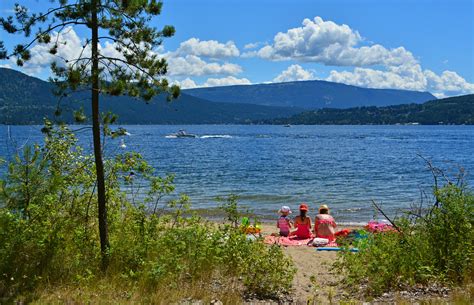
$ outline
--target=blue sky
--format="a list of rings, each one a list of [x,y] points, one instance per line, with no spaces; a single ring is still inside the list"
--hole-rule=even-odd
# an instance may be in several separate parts
[[[317,79],[341,82],[365,87],[406,89],[432,92],[440,97],[474,92],[474,1],[449,0],[441,1],[411,0],[358,0],[291,1],[271,0],[238,1],[230,0],[170,0],[164,2],[163,14],[152,21],[157,28],[169,23],[176,27],[176,35],[164,41],[164,47],[156,51],[168,59],[170,66],[169,78],[185,87],[272,82]],[[21,70],[26,73],[43,78],[47,78],[50,59],[41,55],[39,46],[33,54],[39,54]],[[1,0],[0,5],[0,16],[8,15],[15,2],[29,6],[35,11],[51,6],[49,0]],[[80,43],[88,34],[85,30],[73,29],[63,38]],[[20,41],[20,37],[7,36],[3,31],[0,38],[9,47]],[[13,62],[1,61],[0,65],[15,68]],[[63,52],[69,54],[74,52],[74,42]]]

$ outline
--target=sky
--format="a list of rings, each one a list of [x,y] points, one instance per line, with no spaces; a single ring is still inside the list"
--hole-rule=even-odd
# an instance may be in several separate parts
[[[156,52],[167,59],[169,66],[168,79],[184,88],[308,80],[323,80],[373,88],[386,88],[428,91],[440,97],[474,93],[474,0],[383,0],[285,0],[165,0],[162,14],[152,20],[151,25],[161,28],[165,25],[173,25],[177,29],[174,37],[165,39],[163,45]],[[48,46],[38,45],[32,48],[32,59],[22,68],[16,67],[13,59],[0,61],[0,66],[21,70],[30,75],[44,79],[48,77],[50,63],[59,59],[44,53]],[[69,28],[60,35],[60,39],[69,41],[58,54],[68,58],[77,54],[89,33],[86,29]],[[14,3],[24,4],[35,12],[43,11],[52,5],[50,0],[0,0],[0,17],[11,15]],[[24,38],[0,32],[0,38],[10,50],[16,43],[25,42]],[[104,43],[102,47],[103,52],[113,52],[113,43]]]

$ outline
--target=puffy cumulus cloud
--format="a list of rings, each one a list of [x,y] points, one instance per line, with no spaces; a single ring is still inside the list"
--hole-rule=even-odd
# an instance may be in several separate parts
[[[308,19],[304,19],[301,27],[290,29],[284,33],[281,32],[275,35],[272,44],[263,47],[256,51],[245,52],[242,57],[248,57],[257,56],[265,59],[274,60],[293,60],[317,62],[327,65],[340,66],[359,66],[382,65],[399,65],[409,62],[417,62],[412,54],[402,47],[392,49],[388,49],[378,44],[370,46],[363,46],[357,47],[363,40],[360,34],[345,24],[340,25],[332,21],[325,21],[320,17],[316,17],[312,20]]]
[[[236,64],[227,62],[223,62],[218,59],[240,56],[240,53],[234,42],[230,41],[224,44],[214,40],[201,41],[195,37],[181,43],[179,47],[174,51],[163,54],[168,61],[169,75],[174,76],[183,76],[181,77],[194,76],[221,75],[236,75],[242,72],[242,67]],[[218,60],[209,62],[202,58],[208,58]]]
[[[332,71],[326,80],[364,87],[375,88],[381,88],[400,89],[422,91],[428,91],[439,97],[443,97],[457,95],[474,93],[474,84],[468,82],[454,71],[444,71],[439,75],[430,70],[423,70],[419,64],[414,65],[405,65],[397,67],[389,67],[385,70],[377,70],[357,67],[352,71]]]
[[[33,75],[41,73],[45,68],[49,68],[52,62],[54,62],[61,66],[75,63],[78,58],[89,58],[91,55],[91,48],[90,44],[86,45],[85,40],[79,37],[72,27],[67,27],[59,33],[54,31],[51,36],[51,42],[47,44],[36,44],[30,49],[31,59],[25,62],[21,70],[28,74]],[[105,44],[99,44],[99,49],[104,56],[112,57],[123,58],[122,54],[116,50],[116,44],[107,41]],[[50,50],[57,41],[58,46],[57,51],[54,55],[50,53]],[[15,62],[17,58],[11,58],[11,62]]]
[[[371,88],[387,88],[424,91],[429,91],[438,96],[465,94],[474,92],[473,84],[468,82],[454,71],[444,71],[439,75],[429,70],[424,70],[412,53],[403,47],[389,49],[379,44],[363,45],[363,39],[359,33],[344,24],[337,24],[332,21],[326,21],[316,16],[313,20],[305,19],[301,27],[293,28],[275,35],[272,43],[254,51],[245,52],[241,57],[258,57],[270,60],[294,60],[306,62],[315,62],[333,66],[347,66],[354,67],[352,71],[331,71],[326,80]],[[292,65],[273,80],[276,81],[303,80],[311,77],[309,72],[296,65]],[[377,69],[368,67],[377,66]]]
[[[181,56],[192,55],[204,57],[214,58],[216,59],[230,57],[238,57],[240,54],[240,52],[233,41],[229,41],[224,44],[214,40],[201,41],[197,38],[192,38],[181,43],[179,47],[175,52],[177,55]]]
[[[210,78],[202,85],[205,87],[223,86],[234,85],[249,85],[252,83],[246,78],[237,78],[233,76],[227,76],[229,77],[219,78]]]
[[[189,40],[181,45],[181,51],[162,53],[162,49],[155,50],[154,54],[160,54],[167,59],[168,63],[170,76],[180,76],[184,77],[191,76],[216,75],[236,75],[242,72],[241,66],[231,63],[223,62],[209,62],[205,61],[198,56],[190,54],[181,56],[182,51],[196,42],[197,47],[194,53],[210,56],[223,56],[226,54],[238,54],[238,50],[233,50],[234,44],[230,43],[223,45],[213,41],[201,42],[198,40]],[[80,57],[90,57],[91,50],[88,44],[84,49],[85,41],[79,37],[73,28],[67,28],[60,33],[53,33],[51,43],[47,44],[36,44],[31,50],[31,59],[25,63],[21,69],[26,73],[32,75],[39,74],[53,62],[63,66],[74,62],[74,60]],[[99,46],[102,55],[109,57],[123,58],[122,54],[116,50],[116,44],[108,41]],[[209,45],[211,50],[214,45],[228,46],[228,52],[218,48],[213,53],[205,50],[203,42]],[[58,44],[57,54],[53,55],[48,53],[57,38]],[[192,86],[188,81],[187,85]],[[12,57],[12,62],[16,61]]]
[[[190,89],[198,87],[194,80],[193,80],[189,78],[186,78],[182,80],[176,80],[171,83],[178,85],[182,89]]]
[[[426,88],[426,82],[423,78],[421,81],[416,81],[414,77],[400,75],[392,71],[386,71],[363,68],[355,68],[352,72],[346,71],[339,72],[334,70],[330,72],[330,74],[326,80],[336,82],[348,84],[357,86],[375,88],[391,88],[422,91]],[[415,78],[419,78],[418,74]]]
[[[26,73],[32,75],[42,72],[44,68],[49,68],[52,62],[56,62],[60,65],[66,65],[66,60],[69,61],[80,57],[81,51],[85,57],[91,52],[89,46],[83,51],[83,42],[73,29],[72,27],[66,27],[61,33],[53,32],[50,43],[46,44],[36,44],[30,49],[31,59],[23,64],[25,65],[21,69]],[[48,52],[53,46],[57,39],[58,45],[57,54],[53,55]],[[16,61],[16,59],[12,57],[11,61]]]
[[[436,75],[433,71],[429,70],[425,70],[424,74],[428,82],[428,86],[435,92],[443,92],[446,94],[453,95],[457,93],[474,93],[474,83],[469,83],[463,78],[455,72],[451,71],[445,71],[440,74],[442,75]]]
[[[443,93],[432,93],[435,97],[439,99],[446,98],[447,96]]]
[[[221,78],[209,78],[203,83],[196,83],[192,78],[178,79],[172,80],[171,83],[174,84],[179,85],[181,89],[189,89],[203,87],[227,86],[230,85],[248,85],[252,83],[246,78],[237,78],[233,76],[228,76]]]
[[[361,38],[359,34],[346,25],[338,25],[331,21],[325,21],[320,17],[315,17],[314,20],[306,19],[303,20],[302,27],[290,29],[285,33],[280,32],[275,37],[272,45],[266,46],[259,50],[259,55],[263,57],[268,57],[276,59],[311,57],[322,53],[328,48],[337,46],[346,47],[352,46],[359,42]]]
[[[273,79],[273,82],[285,82],[292,81],[309,80],[314,79],[314,74],[310,71],[306,70],[302,67],[299,65],[296,64],[289,66],[286,70],[282,71],[278,76]]]
[[[256,42],[254,43],[249,43],[245,45],[244,44],[244,49],[254,49],[262,45],[264,43],[260,42]]]
[[[167,56],[165,56],[167,60],[169,68],[169,75],[174,76],[192,76],[215,75],[235,75],[241,73],[242,69],[239,65],[231,63],[225,63],[207,62],[203,60],[199,57],[194,55],[188,55],[181,57],[174,54],[170,54]]]

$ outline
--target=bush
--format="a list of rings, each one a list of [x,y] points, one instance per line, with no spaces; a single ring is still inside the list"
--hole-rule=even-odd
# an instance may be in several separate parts
[[[250,241],[239,229],[232,226],[218,226],[195,216],[184,218],[183,213],[189,206],[189,198],[185,195],[163,203],[162,199],[173,192],[172,176],[163,178],[154,176],[153,171],[138,153],[121,154],[105,162],[108,206],[110,243],[110,264],[106,274],[100,271],[100,252],[97,225],[97,205],[95,197],[95,168],[90,155],[85,155],[73,134],[65,127],[50,129],[43,147],[38,146],[27,148],[10,166],[5,179],[0,181],[0,282],[0,303],[16,300],[30,301],[41,294],[41,290],[59,286],[80,287],[93,287],[97,290],[104,289],[103,282],[111,292],[118,287],[134,292],[140,291],[153,296],[157,291],[174,292],[179,297],[184,297],[188,287],[197,287],[199,294],[203,291],[218,295],[230,290],[239,293],[252,293],[264,296],[273,296],[290,288],[293,273],[292,264],[279,248],[266,246],[260,241]],[[137,184],[148,186],[144,199],[135,201]]]
[[[428,284],[434,282],[438,282],[450,285],[460,285],[472,278],[474,267],[474,196],[464,188],[449,184],[442,188],[435,188],[435,203],[429,210],[422,214],[418,212],[410,217],[403,217],[396,222],[401,232],[388,232],[371,235],[368,239],[364,240],[359,244],[360,252],[356,254],[350,253],[342,253],[338,266],[345,274],[347,283],[353,285],[365,284],[367,288],[366,293],[376,295],[391,289],[398,289],[417,284]]]

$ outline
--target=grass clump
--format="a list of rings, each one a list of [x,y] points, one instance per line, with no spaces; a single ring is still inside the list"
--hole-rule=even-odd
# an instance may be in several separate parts
[[[407,289],[416,285],[427,285],[435,283],[453,286],[459,286],[471,282],[474,274],[474,196],[466,186],[449,183],[442,188],[435,187],[434,194],[434,203],[427,209],[418,209],[409,213],[395,222],[400,231],[392,231],[370,235],[368,239],[363,239],[358,245],[360,252],[356,254],[343,252],[337,265],[339,269],[346,275],[346,283],[355,288],[362,288],[369,295],[378,295],[385,291]]]
[[[290,289],[293,271],[292,263],[279,248],[266,246],[259,240],[253,241],[232,225],[217,226],[196,216],[183,217],[189,206],[189,197],[173,195],[172,176],[162,178],[153,175],[153,171],[138,153],[121,154],[105,161],[110,242],[109,269],[102,273],[97,220],[97,205],[95,193],[95,169],[92,156],[84,153],[73,133],[65,126],[50,130],[43,146],[28,147],[10,163],[6,177],[0,181],[0,288],[0,303],[16,301],[55,303],[72,302],[125,303],[129,302],[168,303],[191,297],[207,301],[215,297],[233,303],[247,293],[265,297],[275,296]],[[137,199],[137,188],[146,186],[147,192]]]

